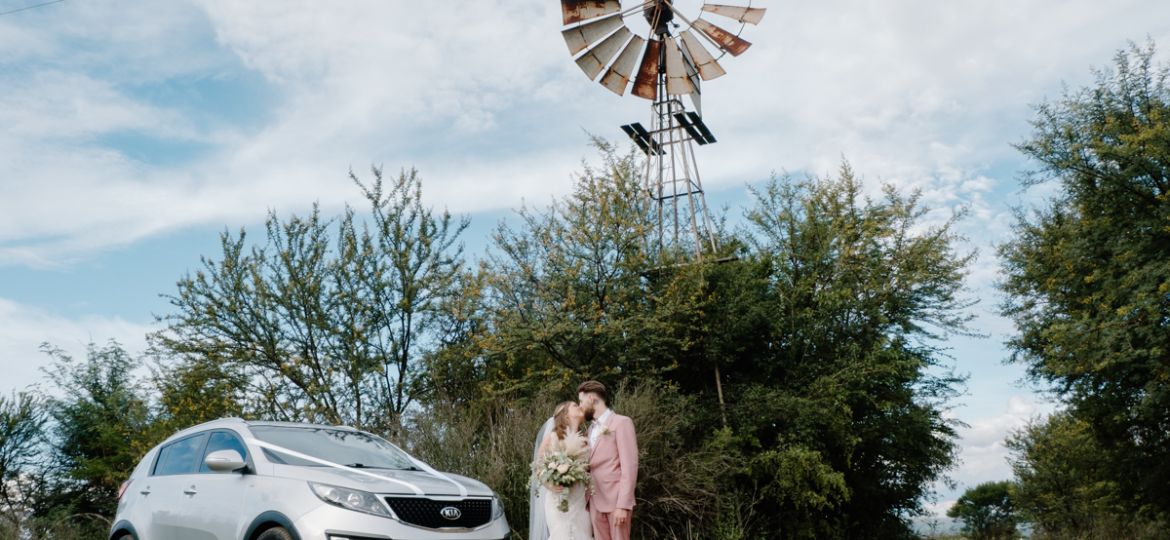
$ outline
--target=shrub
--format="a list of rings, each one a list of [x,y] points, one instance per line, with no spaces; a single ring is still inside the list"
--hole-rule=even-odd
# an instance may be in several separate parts
[[[688,529],[702,531],[716,520],[718,494],[717,481],[729,471],[731,459],[721,449],[717,437],[697,448],[687,447],[685,433],[693,428],[689,421],[694,400],[665,385],[656,383],[637,386],[622,384],[613,394],[614,410],[632,418],[637,430],[640,459],[640,469],[634,518],[634,536],[645,538],[686,538]],[[403,443],[413,453],[437,468],[476,478],[485,482],[502,498],[515,536],[527,539],[529,471],[536,434],[556,404],[571,392],[566,388],[558,400],[551,391],[513,406],[507,400],[481,402],[469,405],[454,405],[448,400],[434,401],[413,417]]]

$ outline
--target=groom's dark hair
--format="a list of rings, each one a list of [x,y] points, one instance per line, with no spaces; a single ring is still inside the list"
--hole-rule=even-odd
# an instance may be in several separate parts
[[[590,380],[580,384],[578,388],[578,393],[591,393],[596,395],[607,404],[609,403],[608,393],[606,388],[601,382]]]

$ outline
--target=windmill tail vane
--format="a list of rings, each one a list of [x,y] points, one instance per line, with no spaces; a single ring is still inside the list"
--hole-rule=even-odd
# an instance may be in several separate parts
[[[702,116],[700,84],[727,74],[719,61],[725,55],[739,56],[752,45],[740,36],[746,26],[759,24],[766,10],[760,7],[703,3],[697,16],[689,17],[675,5],[681,0],[654,0],[626,2],[619,0],[561,0],[564,28],[561,33],[575,62],[585,75],[620,97],[627,92],[652,102],[649,129],[636,122],[621,128],[646,155],[643,188],[657,223],[656,233],[646,240],[660,250],[689,248],[699,260],[718,249],[700,178],[694,147],[717,142]],[[636,34],[626,24],[627,19],[641,17],[650,26],[644,37]],[[735,32],[706,19],[709,14],[739,24]],[[694,110],[687,110],[681,96],[688,97]]]

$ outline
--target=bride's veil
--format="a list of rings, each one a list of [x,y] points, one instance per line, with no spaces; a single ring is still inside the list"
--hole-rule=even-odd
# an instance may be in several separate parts
[[[530,490],[529,505],[530,511],[529,540],[546,540],[550,537],[543,505],[537,499],[539,486],[534,480]],[[538,456],[540,445],[547,433],[552,429],[554,422],[554,418],[549,418],[543,425],[539,431],[534,445],[533,458],[534,463]]]

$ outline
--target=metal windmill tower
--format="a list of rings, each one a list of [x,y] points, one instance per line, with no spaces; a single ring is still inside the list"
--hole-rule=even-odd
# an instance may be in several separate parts
[[[658,249],[692,250],[698,260],[715,253],[718,248],[701,181],[694,147],[717,142],[701,116],[700,84],[726,74],[717,60],[727,53],[738,57],[752,44],[738,37],[747,24],[758,25],[766,9],[747,6],[703,4],[699,16],[690,19],[676,6],[686,0],[628,0],[624,3],[620,0],[561,0],[565,28],[561,32],[575,61],[588,77],[621,96],[632,83],[631,94],[652,101],[649,129],[636,122],[621,127],[647,156],[642,187],[656,219],[657,230],[647,241]],[[645,38],[635,34],[626,24],[629,17],[642,17],[650,27]],[[702,18],[709,14],[723,17],[739,23],[734,33]],[[703,41],[720,51],[718,58],[710,54]],[[693,109],[688,111],[682,96],[688,97]]]

